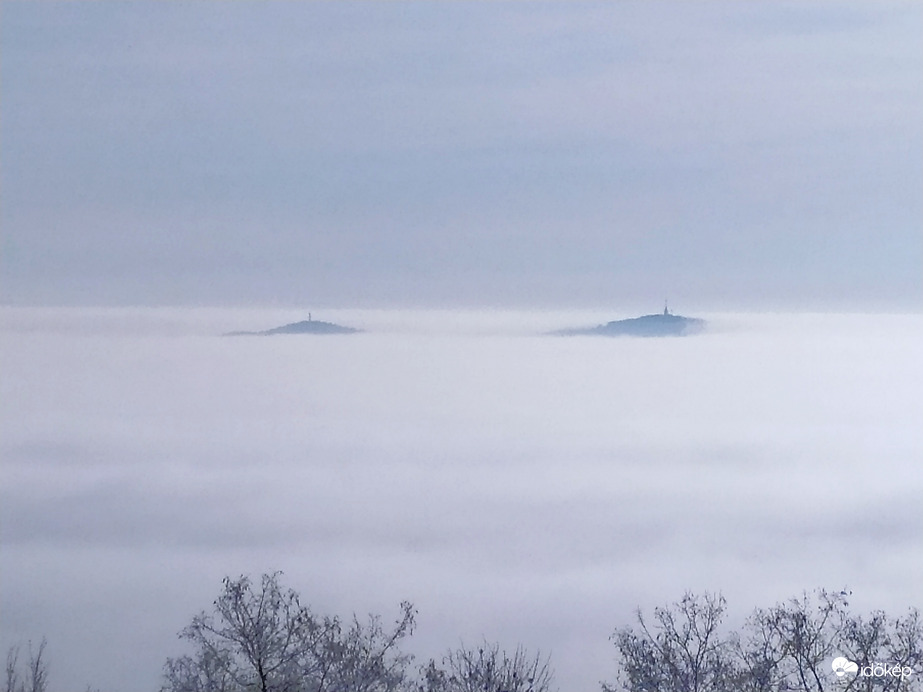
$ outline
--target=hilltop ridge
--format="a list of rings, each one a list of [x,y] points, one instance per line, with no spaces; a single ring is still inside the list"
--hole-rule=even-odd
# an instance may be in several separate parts
[[[572,328],[555,331],[551,334],[562,336],[588,335],[611,336],[638,336],[645,337],[686,336],[695,334],[704,330],[706,322],[699,318],[693,318],[672,314],[665,305],[663,313],[659,313],[612,321],[594,327]]]
[[[311,319],[309,314],[309,319],[288,324],[262,331],[237,331],[225,333],[224,336],[267,336],[283,334],[343,334],[356,333],[361,330],[350,327],[344,326],[329,322]]]

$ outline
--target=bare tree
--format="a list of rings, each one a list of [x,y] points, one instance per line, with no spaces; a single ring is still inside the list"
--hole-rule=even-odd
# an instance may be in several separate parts
[[[748,642],[739,649],[741,658],[751,671],[755,669],[767,677],[760,680],[761,684],[771,683],[770,687],[757,686],[753,689],[794,690],[822,692],[831,687],[829,662],[838,652],[837,646],[847,619],[847,591],[833,592],[819,590],[812,594],[807,593],[767,609],[757,609],[750,618],[745,629],[750,635]],[[761,642],[758,651],[751,648],[754,642]]]
[[[549,659],[539,653],[531,657],[521,646],[510,655],[497,645],[485,642],[476,649],[462,647],[447,654],[443,659],[441,668],[433,659],[421,671],[418,692],[552,692],[553,675]]]
[[[648,624],[639,608],[637,612],[639,632],[627,627],[618,630],[611,636],[620,656],[621,672],[617,685],[602,684],[606,692],[621,690],[628,692],[692,692],[721,691],[732,689],[737,673],[729,643],[720,637],[718,630],[724,615],[726,605],[723,596],[706,594],[700,597],[687,592],[680,601],[671,606],[655,608],[652,626]]]
[[[402,689],[407,681],[406,672],[412,660],[412,656],[400,652],[398,646],[401,639],[412,634],[416,614],[410,602],[402,602],[401,615],[391,629],[385,629],[378,615],[370,615],[365,623],[354,616],[348,627],[335,618],[325,619],[325,624],[311,656],[316,663],[315,677],[318,681],[317,691],[390,692]]]
[[[355,618],[346,626],[338,617],[319,617],[301,604],[299,595],[293,590],[283,590],[279,583],[280,573],[263,575],[258,590],[245,575],[235,580],[226,578],[212,613],[202,612],[179,635],[193,643],[196,655],[167,660],[164,671],[165,692],[361,692],[391,692],[403,686],[410,657],[398,651],[398,642],[413,632],[415,612],[409,603],[401,603],[401,615],[392,630],[385,630],[378,616],[370,616],[366,624]]]
[[[18,668],[19,646],[11,646],[7,653],[6,668],[5,667],[6,679],[5,692],[18,692],[20,685],[18,673]]]
[[[243,689],[232,671],[231,661],[219,654],[213,648],[199,648],[194,657],[188,656],[168,660],[164,668],[165,683],[162,689],[174,692],[236,692]]]
[[[882,610],[874,612],[866,619],[859,617],[847,617],[841,631],[839,653],[856,663],[861,670],[882,662],[891,667],[914,671],[908,676],[855,677],[850,680],[847,689],[865,692],[875,690],[883,692],[893,692],[923,689],[923,680],[918,679],[923,675],[923,624],[919,611],[912,609],[903,617],[889,619]]]
[[[6,692],[47,692],[48,666],[45,657],[45,651],[48,641],[43,637],[36,652],[33,650],[31,640],[28,645],[29,653],[28,664],[25,677],[19,674],[19,646],[13,646],[8,651],[6,665]]]
[[[638,614],[639,632],[625,627],[612,636],[619,653],[619,685],[602,687],[608,692],[689,692],[731,690],[738,692],[822,692],[833,690],[864,692],[908,692],[923,689],[923,621],[916,609],[901,618],[891,619],[879,611],[866,618],[848,613],[848,591],[817,590],[764,609],[756,609],[739,632],[724,633],[718,632],[726,605],[722,597],[686,595],[680,602],[654,611],[654,623],[649,627],[640,610]],[[838,656],[857,665],[849,675],[834,675],[831,663]],[[898,668],[907,674],[864,674],[876,667]]]

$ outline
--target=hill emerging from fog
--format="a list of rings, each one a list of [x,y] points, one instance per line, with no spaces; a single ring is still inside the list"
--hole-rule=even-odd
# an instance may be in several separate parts
[[[646,315],[638,317],[613,321],[593,327],[564,329],[552,332],[552,334],[562,336],[592,335],[603,336],[635,336],[646,337],[687,336],[702,332],[705,328],[705,320],[672,314],[665,308],[663,313]]]
[[[268,336],[284,334],[345,334],[356,333],[361,330],[324,321],[308,319],[303,321],[288,324],[262,331],[237,331],[224,334],[226,336]]]

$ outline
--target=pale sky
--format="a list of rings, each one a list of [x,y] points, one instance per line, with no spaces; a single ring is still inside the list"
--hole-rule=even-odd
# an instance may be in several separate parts
[[[397,306],[587,306],[647,303],[707,308],[920,309],[923,286],[923,5],[875,2],[857,3],[624,2],[616,3],[3,3],[0,19],[0,302],[7,304]]]

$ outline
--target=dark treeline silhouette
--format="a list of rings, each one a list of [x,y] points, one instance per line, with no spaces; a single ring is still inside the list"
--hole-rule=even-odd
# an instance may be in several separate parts
[[[335,617],[318,616],[302,605],[296,592],[281,590],[278,574],[264,575],[257,590],[248,578],[225,579],[223,592],[215,602],[213,613],[200,613],[180,635],[193,643],[196,654],[167,661],[164,692],[542,692],[554,690],[550,660],[517,648],[510,653],[493,643],[458,648],[414,670],[412,657],[400,651],[400,643],[413,632],[415,612],[410,602],[401,603],[400,616],[389,628],[376,616],[344,622]],[[754,611],[739,631],[724,631],[725,599],[719,595],[686,595],[678,602],[654,609],[652,618],[638,611],[636,625],[617,629],[611,637],[618,655],[615,682],[602,684],[603,692],[823,692],[827,690],[919,691],[923,660],[923,623],[916,609],[893,620],[880,611],[863,618],[848,612],[848,593],[819,590],[771,607]]]
[[[257,584],[245,576],[224,579],[222,589],[211,609],[197,614],[179,636],[189,643],[190,654],[166,660],[160,692],[556,692],[550,658],[518,648],[509,651],[486,641],[474,647],[461,646],[419,666],[401,646],[414,632],[416,612],[410,602],[402,602],[395,620],[386,624],[379,615],[347,619],[314,613],[294,590],[281,587],[280,573],[264,574]],[[923,692],[923,619],[915,608],[894,619],[879,611],[863,616],[849,612],[849,592],[817,590],[769,607],[755,609],[738,630],[725,628],[726,601],[721,595],[687,593],[680,601],[654,609],[651,615],[638,610],[635,624],[616,629],[611,638],[617,652],[614,681],[601,683],[602,692]],[[30,646],[28,660],[21,660],[19,646],[8,651],[6,692],[46,692],[48,675],[44,639],[36,652]]]
[[[725,632],[721,627],[727,606],[722,596],[686,594],[678,603],[655,609],[651,619],[638,610],[636,626],[617,629],[611,637],[619,653],[617,683],[602,685],[605,692],[708,692],[728,691],[751,692],[819,692],[841,690],[896,692],[923,689],[923,623],[918,610],[912,608],[904,616],[891,619],[881,610],[865,617],[849,613],[848,592],[819,590],[752,613],[740,631]]]
[[[476,692],[550,692],[552,678],[548,663],[539,656],[531,657],[521,648],[509,655],[498,646],[486,643],[474,649],[462,648],[448,653],[440,662],[433,660],[417,671],[412,670],[413,657],[400,651],[401,641],[413,633],[416,613],[409,601],[400,604],[400,615],[392,625],[386,627],[379,616],[371,615],[364,621],[354,616],[350,621],[314,614],[294,590],[281,588],[277,573],[263,575],[258,589],[245,575],[235,580],[226,578],[212,611],[197,615],[179,635],[193,644],[194,654],[166,661],[163,692]]]

